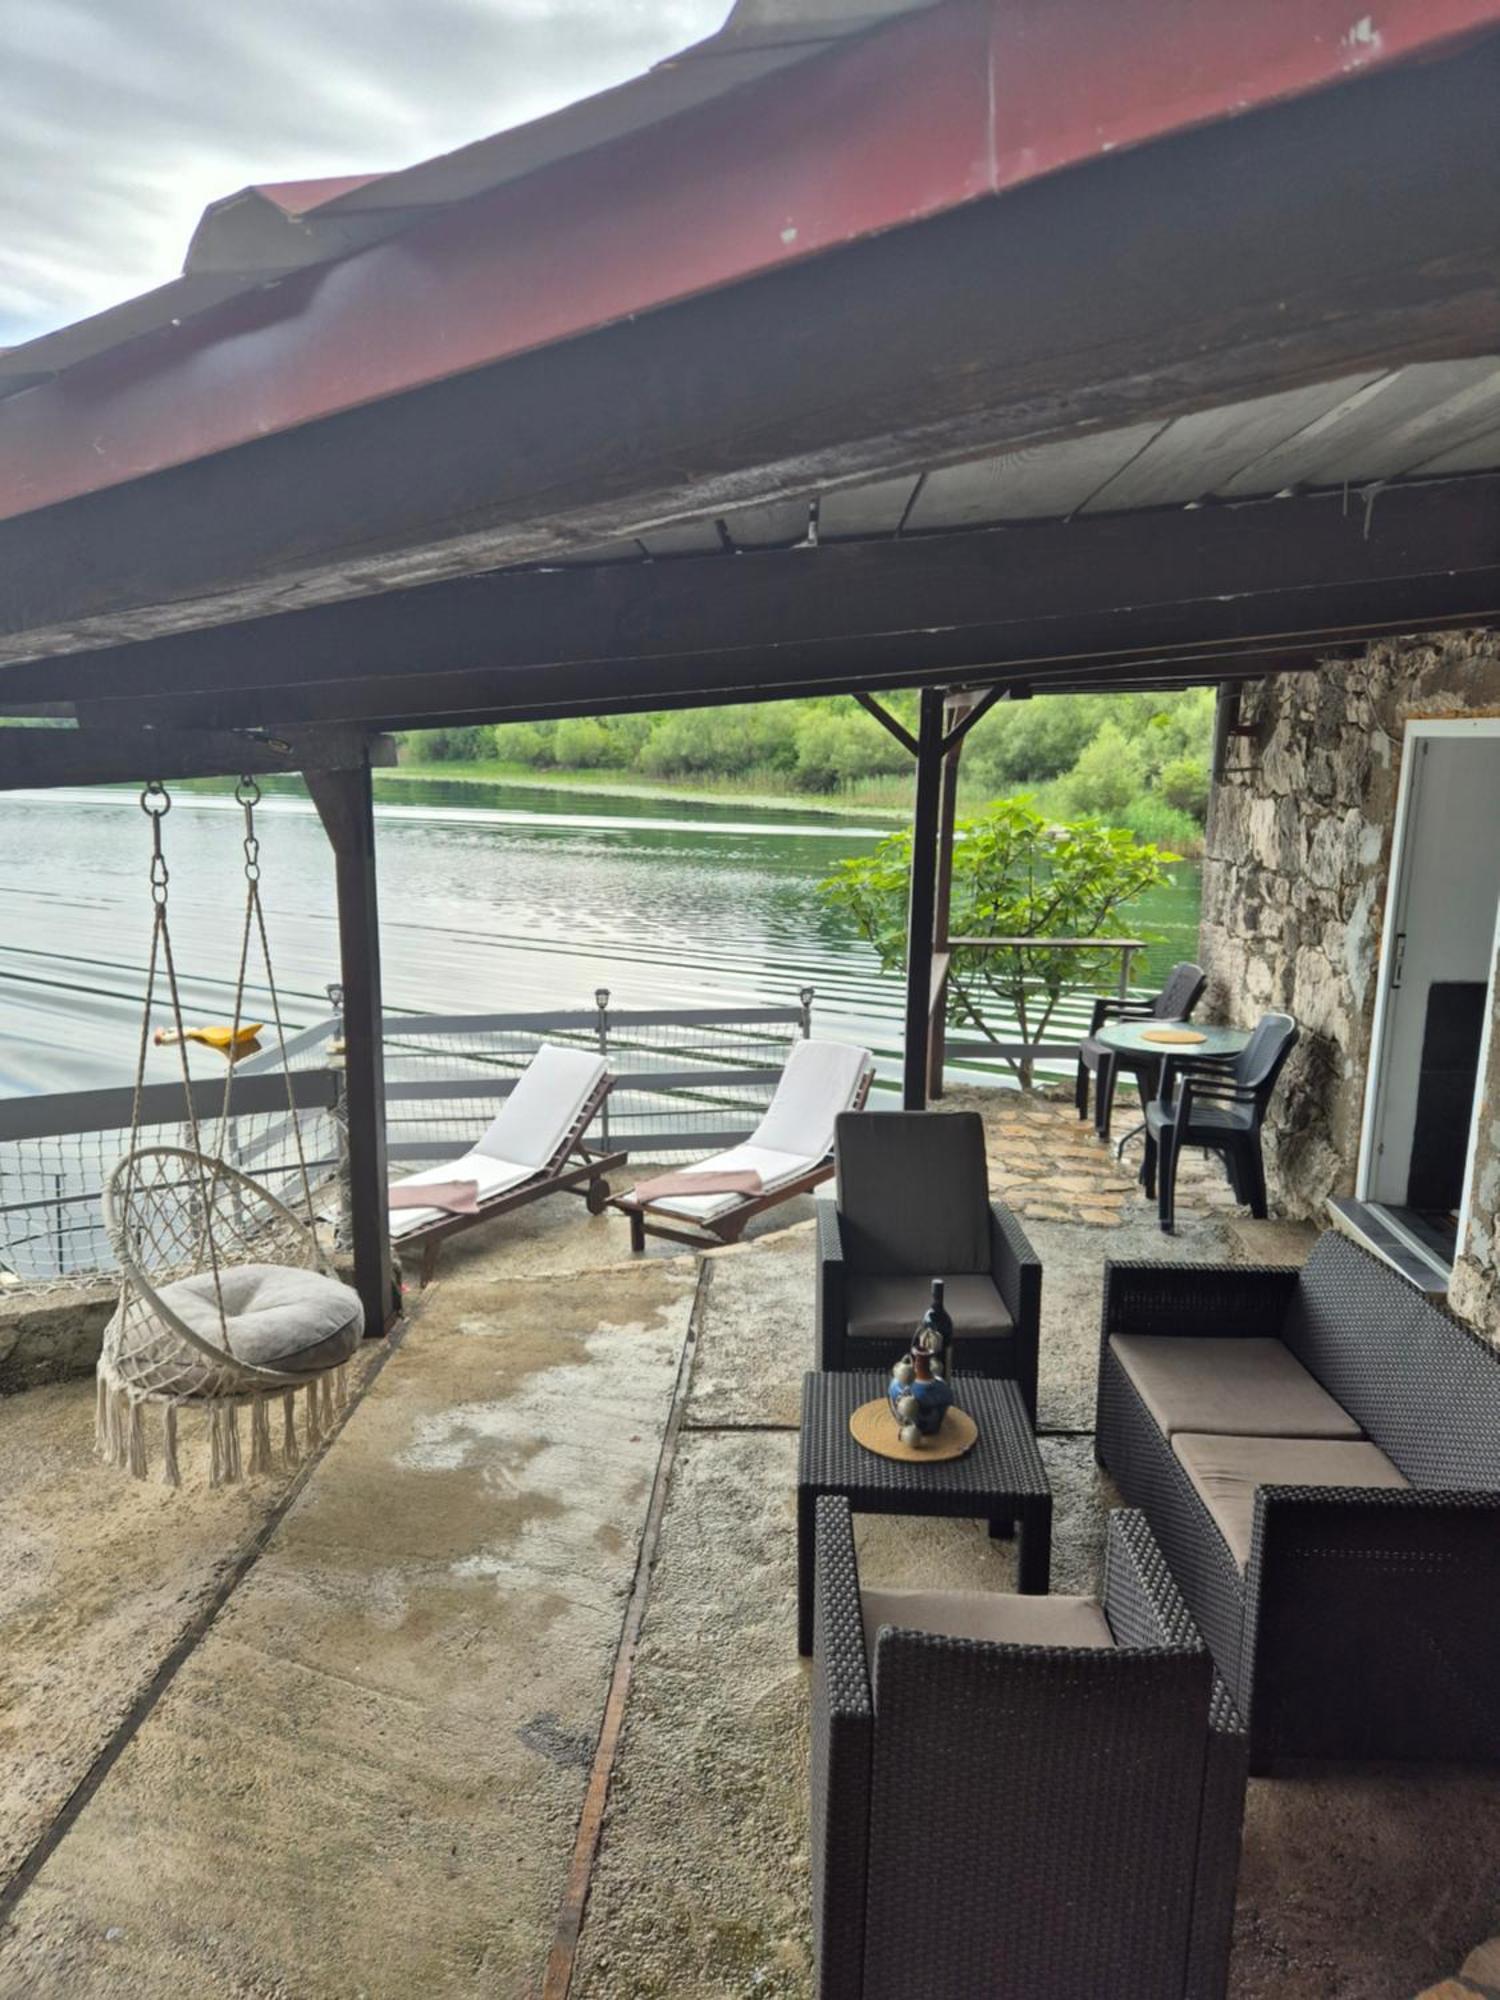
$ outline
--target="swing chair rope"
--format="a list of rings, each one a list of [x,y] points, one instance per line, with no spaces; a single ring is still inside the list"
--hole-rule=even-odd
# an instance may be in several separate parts
[[[246,892],[228,1067],[220,1116],[217,1150],[220,1157],[227,1157],[235,1065],[234,1056],[242,1023],[252,928],[258,937],[287,1097],[289,1127],[296,1156],[304,1206],[309,1226],[316,1227],[316,1215],[297,1109],[280,1000],[271,957],[260,890],[259,840],[255,830],[254,811],[263,794],[251,775],[241,775],[235,796],[243,811],[245,829],[242,843]]]
[[[130,1154],[132,1188],[135,1156],[138,1150],[146,1068],[151,1041],[150,1024],[159,962],[165,968],[184,1093],[186,1122],[190,1136],[197,1190],[204,1219],[204,1241],[209,1259],[215,1297],[226,1352],[230,1352],[216,1241],[213,1229],[213,1202],[204,1169],[198,1120],[193,1099],[183,1016],[168,919],[170,873],[162,849],[161,826],[173,802],[160,780],[152,780],[144,786],[139,803],[152,828],[152,853],[149,872],[154,915],[143,1020],[133,1092]]]

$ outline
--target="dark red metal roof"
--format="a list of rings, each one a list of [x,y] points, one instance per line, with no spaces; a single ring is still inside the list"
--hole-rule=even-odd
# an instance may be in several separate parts
[[[732,39],[691,52],[692,88],[664,88],[662,70],[608,95],[604,125],[576,124],[573,144],[552,120],[485,144],[545,162],[454,200],[420,197],[422,167],[401,175],[253,190],[256,232],[347,220],[349,248],[299,252],[288,275],[272,250],[250,256],[254,288],[219,279],[227,297],[161,325],[149,298],[120,321],[127,337],[0,402],[0,516],[24,514],[461,373],[1020,187],[1098,156],[1328,87],[1372,68],[1411,61],[1500,22],[1500,0],[1388,0],[1378,14],[1356,15],[1347,0],[1254,6],[1239,0],[944,0],[844,39],[737,55]],[[359,218],[413,203],[416,213],[396,234],[363,241]],[[704,62],[752,60],[729,90],[707,93]],[[69,352],[59,335],[5,358],[11,379],[52,352]],[[438,166],[476,177],[470,148]],[[631,93],[655,93],[646,123],[631,114]]]

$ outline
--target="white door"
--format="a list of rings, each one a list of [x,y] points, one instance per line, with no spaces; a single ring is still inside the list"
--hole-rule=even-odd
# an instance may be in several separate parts
[[[1447,982],[1487,984],[1500,890],[1500,723],[1411,724],[1408,734],[1392,893],[1388,899],[1365,1149],[1364,1198],[1394,1205],[1407,1204],[1429,1002],[1434,984]],[[1451,1137],[1457,1162],[1465,1156],[1470,1118]]]

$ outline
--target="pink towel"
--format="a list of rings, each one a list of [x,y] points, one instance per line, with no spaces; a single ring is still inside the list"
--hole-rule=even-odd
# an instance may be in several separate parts
[[[692,1196],[725,1193],[760,1194],[763,1190],[762,1176],[754,1170],[707,1171],[686,1169],[666,1173],[639,1184],[632,1190],[631,1199],[642,1204],[674,1195]]]
[[[465,1180],[421,1184],[397,1183],[388,1189],[388,1202],[391,1209],[434,1208],[457,1214],[477,1213],[478,1182]]]

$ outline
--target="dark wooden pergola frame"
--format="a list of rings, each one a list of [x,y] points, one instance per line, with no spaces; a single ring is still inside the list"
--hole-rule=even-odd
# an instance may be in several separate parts
[[[0,789],[273,771],[304,772],[335,855],[344,999],[356,1279],[372,1329],[385,1325],[391,1304],[371,769],[389,729],[849,693],[912,751],[915,770],[904,1099],[926,1102],[960,744],[992,703],[1045,692],[1225,685],[1357,654],[1373,637],[1486,622],[1500,615],[1500,475],[1482,472],[1388,486],[836,542],[818,535],[818,497],[877,478],[1273,394],[1360,370],[1500,351],[1500,33],[1205,125],[492,364],[0,521],[0,715],[65,717],[74,727],[0,731]],[[566,562],[571,551],[739,506],[796,499],[808,512],[802,544],[651,561]],[[915,735],[878,703],[892,687],[922,689]]]

